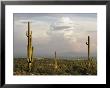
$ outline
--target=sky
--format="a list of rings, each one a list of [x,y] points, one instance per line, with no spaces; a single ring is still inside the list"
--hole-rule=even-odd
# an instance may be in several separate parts
[[[88,40],[88,36],[90,36],[90,55],[93,56],[97,56],[97,14],[95,13],[14,13],[14,30],[13,28],[14,36],[13,34],[14,38],[14,57],[26,57],[27,53],[27,40],[26,33],[28,25],[27,26],[27,21],[30,21],[30,27],[32,31],[32,42],[34,49],[34,57],[38,56],[47,57],[54,57],[54,52],[56,51],[58,57],[76,57],[87,56],[87,48],[86,41]]]

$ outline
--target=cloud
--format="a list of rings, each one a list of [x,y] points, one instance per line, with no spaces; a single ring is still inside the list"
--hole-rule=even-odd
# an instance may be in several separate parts
[[[97,40],[93,37],[96,36],[97,36],[97,31],[96,29],[97,25],[96,27],[96,22],[89,22],[85,20],[86,21],[78,21],[75,23],[74,21],[70,20],[70,18],[69,17],[65,19],[63,16],[63,20],[61,17],[57,22],[56,20],[56,23],[52,25],[52,27],[53,25],[52,30],[48,31],[48,33],[51,37],[51,40],[55,40],[53,38],[57,39],[57,41],[57,42],[60,46],[59,42],[62,44],[64,44],[59,41],[58,40],[59,40],[63,38],[64,39],[60,41],[64,42],[63,41],[69,42],[65,44],[67,44],[66,47],[69,46],[72,48],[68,50],[71,50],[69,51],[80,52],[87,52],[85,51],[86,49],[87,48],[85,43],[87,40],[88,35],[92,37],[90,38],[94,38],[92,41],[94,42],[91,43],[91,47],[94,48],[95,48],[94,50],[96,50],[96,43]]]
[[[62,17],[58,19],[55,23],[50,26],[54,27],[51,29],[56,30],[63,30],[73,28],[75,24],[69,17]]]
[[[64,26],[61,25],[59,26],[53,26],[53,29],[56,30],[62,30],[70,28],[70,26],[66,26],[62,25]]]
[[[45,55],[49,56],[53,55],[54,51],[58,51],[57,52],[59,55],[59,57],[61,52],[63,56],[64,54],[69,55],[69,52],[76,54],[76,52],[79,57],[82,52],[85,56],[87,53],[87,46],[85,43],[87,40],[88,34],[91,38],[91,53],[92,53],[96,52],[97,48],[97,21],[95,20],[91,20],[87,18],[83,18],[83,20],[81,16],[81,20],[79,16],[75,18],[75,20],[74,21],[73,17],[67,16],[69,15],[64,16],[60,14],[60,17],[57,13],[57,17],[54,13],[53,17],[51,14],[50,18],[48,14],[46,17],[44,13],[42,16],[37,16],[31,17],[31,14],[30,17],[32,18],[27,17],[28,19],[26,20],[32,19],[30,20],[35,21],[30,24],[30,26],[32,31],[32,35],[33,39],[32,38],[34,49],[34,55]],[[23,23],[20,22],[25,21],[27,21],[22,17],[20,18],[18,20],[18,18],[14,20],[14,54],[18,55],[19,52],[19,55],[24,55],[26,56],[27,38],[25,34],[26,34],[27,28],[27,24]],[[20,49],[21,48],[23,49]]]

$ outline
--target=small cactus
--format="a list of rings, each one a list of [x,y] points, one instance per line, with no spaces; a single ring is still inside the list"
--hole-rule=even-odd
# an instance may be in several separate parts
[[[88,42],[87,40],[86,44],[88,47],[88,60],[90,60],[90,36],[88,36]]]
[[[55,52],[55,59],[56,57],[56,50]]]
[[[57,69],[57,65],[56,54],[56,50],[55,52],[55,69]]]

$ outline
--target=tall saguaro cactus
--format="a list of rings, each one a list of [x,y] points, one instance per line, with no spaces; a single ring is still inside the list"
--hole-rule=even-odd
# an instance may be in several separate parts
[[[57,69],[57,65],[56,54],[56,50],[55,52],[55,69]]]
[[[86,44],[88,47],[88,60],[90,60],[90,36],[88,36],[88,42],[87,40]]]
[[[27,30],[26,35],[28,39],[27,52],[27,57],[28,65],[29,73],[31,71],[33,58],[33,49],[34,49],[32,45],[32,31],[30,31],[30,22],[28,22],[28,32]]]

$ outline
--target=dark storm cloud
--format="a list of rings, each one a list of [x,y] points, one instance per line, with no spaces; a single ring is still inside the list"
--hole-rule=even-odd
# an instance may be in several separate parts
[[[62,30],[67,29],[72,27],[69,26],[53,26],[53,30]]]

